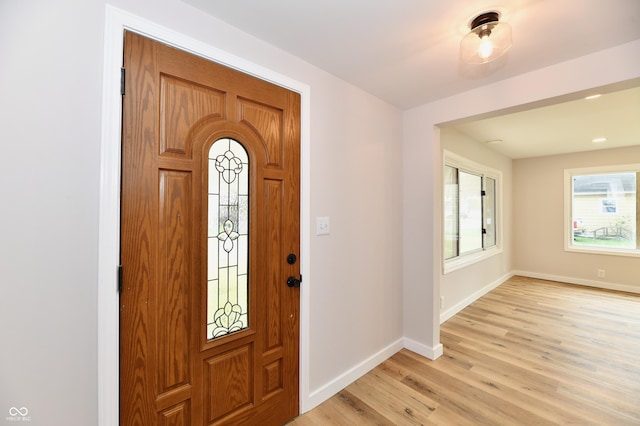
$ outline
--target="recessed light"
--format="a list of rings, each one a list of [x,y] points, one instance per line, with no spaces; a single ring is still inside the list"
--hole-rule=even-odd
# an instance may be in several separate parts
[[[600,94],[593,94],[595,95],[586,96],[585,98],[586,100],[590,100],[598,98],[602,95]]]
[[[596,138],[591,141],[594,143],[602,143],[607,141],[607,138],[603,137],[598,137],[600,138]]]
[[[503,141],[499,139],[495,139],[497,140],[489,140],[485,142],[488,145],[494,145],[501,144]]]

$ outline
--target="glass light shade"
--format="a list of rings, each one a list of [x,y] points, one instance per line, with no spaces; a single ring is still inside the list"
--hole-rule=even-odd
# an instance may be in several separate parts
[[[512,34],[510,25],[503,22],[495,21],[480,25],[473,29],[462,39],[460,49],[460,55],[461,59],[464,63],[475,64],[483,64],[494,60],[498,58],[508,51],[512,43]]]

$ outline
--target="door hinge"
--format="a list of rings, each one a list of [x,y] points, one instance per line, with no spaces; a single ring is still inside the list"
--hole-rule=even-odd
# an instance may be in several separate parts
[[[487,230],[484,228],[483,227],[482,232],[483,236],[485,234],[487,234]]]
[[[118,272],[117,281],[117,289],[118,293],[121,293],[122,292],[123,284],[123,269],[122,265],[118,265],[117,268],[117,274]]]
[[[486,196],[486,191],[484,190],[481,191],[481,196]]]
[[[125,68],[123,67],[121,67],[121,80],[120,91],[122,96],[126,95],[125,94]]]

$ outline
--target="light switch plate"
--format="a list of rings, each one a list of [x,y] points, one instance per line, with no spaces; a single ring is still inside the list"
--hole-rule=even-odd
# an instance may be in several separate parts
[[[330,231],[330,224],[329,217],[317,217],[316,220],[316,235],[318,236],[325,235],[329,235]]]

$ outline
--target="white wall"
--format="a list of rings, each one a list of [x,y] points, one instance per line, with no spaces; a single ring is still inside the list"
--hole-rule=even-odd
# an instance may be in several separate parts
[[[508,278],[512,269],[512,227],[513,223],[512,198],[512,160],[492,150],[481,143],[470,138],[451,128],[443,127],[440,132],[440,139],[442,149],[459,155],[484,166],[498,171],[502,173],[501,185],[498,189],[498,197],[501,201],[502,208],[497,210],[498,217],[497,222],[501,224],[497,230],[499,236],[501,252],[489,258],[460,269],[440,275],[440,296],[445,298],[440,311],[440,322],[449,318],[483,294],[494,288]],[[439,197],[440,203],[434,206],[435,213],[441,224],[443,210],[442,197]],[[443,267],[438,265],[441,273]]]
[[[527,225],[515,227],[515,254],[514,267],[519,273],[524,275],[628,291],[640,292],[640,258],[564,251],[564,169],[640,163],[640,145],[626,148],[610,149],[570,154],[514,160],[514,214],[519,224]],[[599,269],[606,270],[605,278],[598,278],[597,273]]]
[[[0,126],[2,130],[0,164],[0,345],[0,422],[4,423],[11,407],[28,407],[32,425],[91,425],[96,423],[97,399],[97,346],[96,287],[99,172],[100,107],[102,56],[102,8],[92,2],[3,1],[0,5]]]
[[[3,130],[0,172],[2,178],[0,213],[0,322],[0,422],[12,406],[29,408],[33,425],[93,425],[98,423],[97,321],[98,217],[99,211],[103,44],[105,2],[96,0],[3,0],[0,4],[0,126]],[[322,71],[229,26],[177,0],[113,0],[115,6],[308,85],[311,89],[311,161],[304,173],[310,173],[310,198],[308,223],[314,226],[316,216],[331,216],[331,236],[310,238],[310,275],[303,278],[310,294],[309,330],[303,330],[309,340],[308,390],[312,404],[339,389],[340,379],[357,370],[373,355],[395,347],[402,337],[402,241],[400,213],[402,202],[402,112]]]
[[[404,167],[403,248],[405,255],[403,264],[404,282],[404,335],[426,354],[439,349],[439,316],[441,240],[441,226],[439,222],[438,210],[441,184],[440,135],[438,124],[484,115],[498,114],[535,105],[539,106],[556,102],[560,99],[577,99],[581,93],[592,88],[640,78],[640,40],[524,74],[415,108],[404,113]]]

